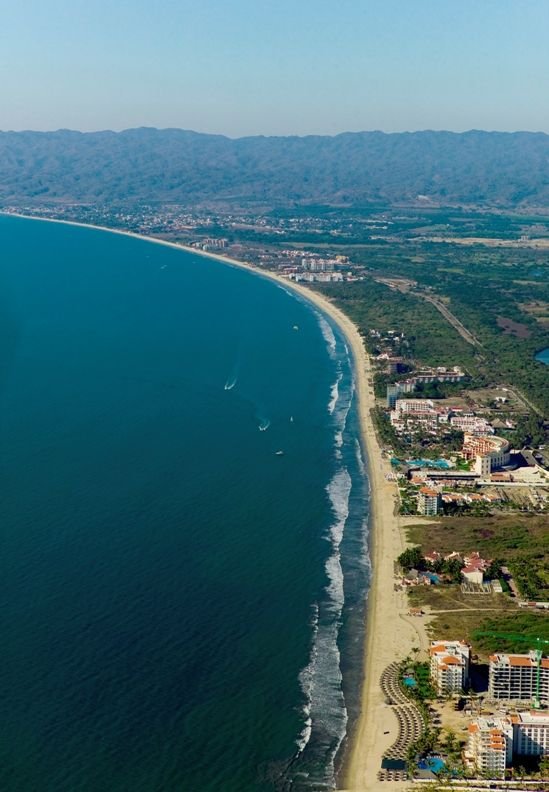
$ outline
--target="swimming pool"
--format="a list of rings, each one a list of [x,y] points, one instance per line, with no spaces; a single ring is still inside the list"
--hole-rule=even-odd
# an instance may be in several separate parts
[[[440,757],[434,756],[429,756],[421,760],[418,764],[418,768],[422,770],[429,770],[435,773],[439,772],[445,768],[445,764],[444,760]]]

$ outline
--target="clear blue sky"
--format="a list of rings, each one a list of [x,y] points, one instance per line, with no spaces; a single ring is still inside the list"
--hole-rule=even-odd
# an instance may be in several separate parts
[[[347,130],[485,129],[549,131],[549,0],[250,0],[20,0],[0,3],[0,129],[119,129],[137,126],[172,126],[230,135],[334,133]]]

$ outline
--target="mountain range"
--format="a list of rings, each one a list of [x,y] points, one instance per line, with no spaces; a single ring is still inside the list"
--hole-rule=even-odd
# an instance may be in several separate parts
[[[102,203],[174,203],[186,205],[259,205],[268,206],[316,203],[355,205],[370,203],[394,204],[427,201],[442,205],[469,204],[494,207],[549,207],[549,134],[525,132],[508,133],[475,131],[460,133],[430,131],[407,133],[357,132],[331,136],[231,138],[176,129],[137,128],[119,132],[81,132],[66,130],[50,132],[0,132],[0,204]]]

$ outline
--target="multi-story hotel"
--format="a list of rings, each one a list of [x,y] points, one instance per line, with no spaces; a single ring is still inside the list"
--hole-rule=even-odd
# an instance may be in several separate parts
[[[465,761],[479,773],[486,773],[494,777],[503,778],[506,767],[512,766],[514,757],[535,756],[543,756],[549,754],[549,714],[537,711],[510,714],[505,717],[480,717],[469,725],[468,741],[464,754]]]
[[[508,464],[510,459],[510,444],[505,438],[494,436],[480,436],[465,432],[462,452],[465,459],[475,459],[474,469],[477,474],[484,477],[489,475],[492,470],[502,467]]]
[[[395,410],[397,413],[412,414],[425,414],[436,413],[433,400],[428,399],[397,399],[395,406]]]
[[[491,699],[529,702],[534,700],[537,694],[537,684],[538,666],[537,653],[533,651],[527,654],[520,655],[504,654],[499,653],[491,656],[489,664],[489,695]],[[539,697],[542,704],[549,704],[549,657],[541,658],[539,672]]]
[[[529,712],[522,712],[511,715],[511,721],[513,725],[513,753],[522,756],[541,756],[549,754],[549,713],[534,710]]]
[[[484,773],[495,778],[504,778],[506,767],[511,765],[513,752],[513,727],[510,718],[480,717],[468,726],[468,740],[464,755],[465,761],[479,773]]]
[[[494,429],[486,419],[472,414],[458,414],[450,417],[449,421],[451,426],[456,429],[473,434],[478,434],[487,435],[494,434]]]
[[[430,649],[430,676],[440,694],[459,693],[468,687],[469,681],[470,647],[467,643],[460,641],[432,641]]]

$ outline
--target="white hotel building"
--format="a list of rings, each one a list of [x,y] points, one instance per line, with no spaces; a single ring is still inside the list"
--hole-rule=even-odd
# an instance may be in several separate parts
[[[467,643],[460,641],[432,641],[430,649],[430,676],[440,694],[460,693],[469,686],[470,647]]]
[[[506,767],[511,767],[515,758],[520,762],[520,757],[531,756],[543,756],[549,754],[549,714],[537,711],[514,713],[501,717],[479,717],[469,725],[468,741],[464,754],[465,761],[478,773],[486,773],[492,777],[503,778]]]

